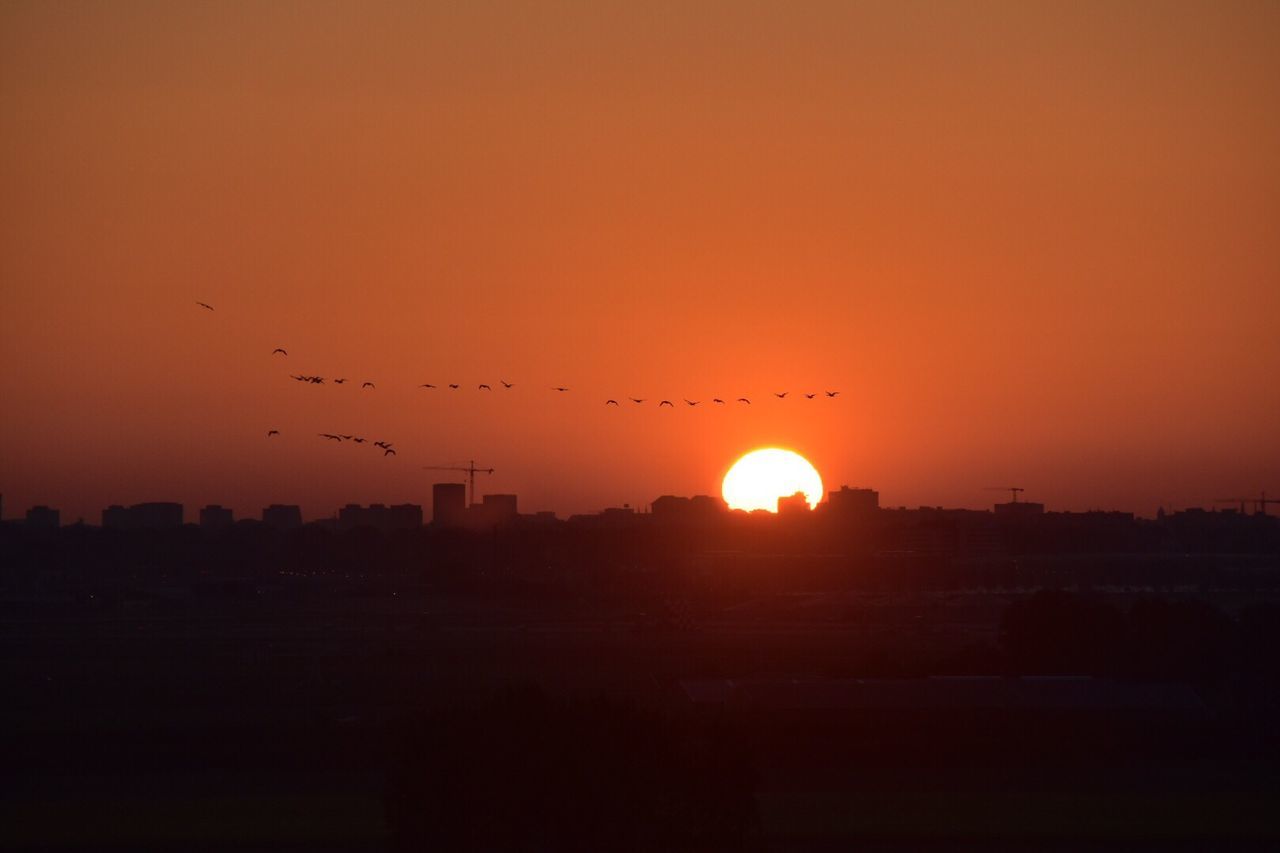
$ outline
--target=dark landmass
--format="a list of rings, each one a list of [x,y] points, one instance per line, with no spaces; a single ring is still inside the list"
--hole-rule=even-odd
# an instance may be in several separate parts
[[[1270,517],[1221,512],[1146,522],[1128,519],[977,520],[992,536],[967,534],[969,521],[878,512],[861,518],[726,518],[520,526],[490,531],[273,529],[260,525],[144,531],[0,527],[0,611],[4,788],[0,835],[8,848],[168,850],[600,850],[760,850],[1267,849],[1280,839],[1280,533]]]

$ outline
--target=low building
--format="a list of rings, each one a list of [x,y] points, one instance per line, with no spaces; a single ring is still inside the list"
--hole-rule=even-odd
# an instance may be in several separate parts
[[[274,504],[262,509],[262,524],[278,529],[295,529],[302,526],[302,517],[300,507],[296,505],[286,505]]]
[[[41,505],[37,505],[28,509],[25,518],[27,527],[35,529],[57,529],[60,525],[60,510]]]
[[[201,527],[206,530],[218,530],[230,527],[234,524],[233,512],[230,508],[226,508],[219,505],[208,505],[200,510],[199,522]]]

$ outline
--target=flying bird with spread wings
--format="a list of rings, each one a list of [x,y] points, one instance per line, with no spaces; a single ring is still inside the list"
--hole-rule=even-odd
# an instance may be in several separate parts
[[[490,385],[481,383],[478,387],[478,390],[483,390],[485,391],[492,390]]]
[[[376,388],[376,386],[373,382],[369,381],[365,381],[362,385],[362,389],[365,388]]]
[[[619,405],[617,401],[613,399],[609,399],[605,401],[605,405],[612,405],[617,406]]]
[[[663,400],[657,405],[660,407],[665,406],[674,407],[674,405],[671,401],[667,400]]]
[[[214,309],[212,306],[204,302],[203,302],[197,300],[195,304],[208,310],[213,311]]]
[[[500,380],[501,385],[506,389],[512,388],[514,383],[508,382],[505,380]]]
[[[269,438],[280,434],[279,430],[272,429],[267,432],[267,437]]]
[[[828,398],[833,398],[839,395],[840,391],[826,391],[825,393]]]
[[[278,353],[287,356],[288,354],[286,350],[278,347],[273,350],[271,354],[273,355]]]

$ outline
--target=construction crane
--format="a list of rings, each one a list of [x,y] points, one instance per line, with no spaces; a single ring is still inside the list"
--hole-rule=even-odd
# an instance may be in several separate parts
[[[986,490],[1005,491],[1010,491],[1012,496],[1012,503],[1018,503],[1018,493],[1025,491],[1025,489],[1021,487],[1007,487],[987,487]]]
[[[1268,505],[1280,505],[1280,499],[1267,498],[1265,491],[1262,491],[1259,498],[1245,498],[1215,499],[1214,503],[1238,503],[1240,513],[1244,515],[1246,503],[1254,503],[1257,512],[1263,515],[1268,515],[1267,508]]]
[[[423,470],[453,471],[467,473],[469,476],[469,505],[474,505],[475,501],[475,477],[476,473],[483,473],[490,474],[494,473],[494,468],[476,468],[474,460],[470,460],[467,467],[449,466],[424,466]]]

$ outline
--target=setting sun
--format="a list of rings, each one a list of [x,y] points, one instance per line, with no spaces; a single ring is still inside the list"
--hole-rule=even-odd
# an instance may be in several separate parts
[[[764,448],[747,453],[734,464],[724,477],[722,488],[723,497],[731,509],[777,511],[777,500],[802,491],[812,509],[822,498],[823,486],[819,473],[810,462],[793,451],[777,448]]]

